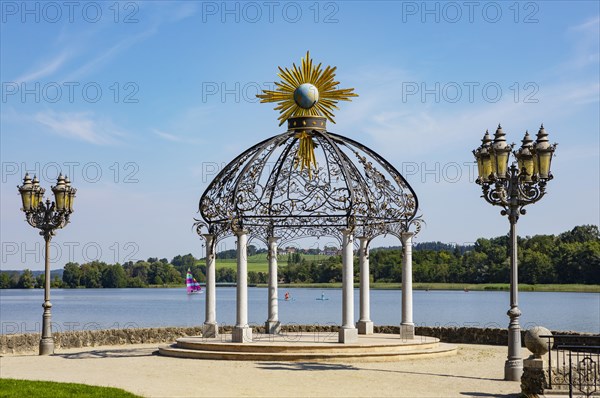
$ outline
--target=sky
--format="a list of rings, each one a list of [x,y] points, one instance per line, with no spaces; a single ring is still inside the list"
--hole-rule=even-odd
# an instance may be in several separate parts
[[[330,131],[352,138],[381,154],[402,173],[418,195],[421,213],[427,224],[415,240],[468,244],[480,237],[504,236],[510,227],[498,208],[485,203],[476,180],[472,152],[488,128],[493,133],[500,122],[509,141],[519,144],[526,130],[534,135],[543,122],[551,141],[559,143],[551,168],[555,177],[547,186],[548,194],[518,220],[519,235],[558,234],[581,224],[600,224],[600,64],[600,3],[593,1],[457,2],[369,1],[296,1],[219,2],[205,1],[40,2],[1,1],[0,48],[1,243],[1,269],[44,269],[43,240],[24,220],[17,189],[25,173],[37,174],[49,194],[59,171],[67,174],[78,191],[71,223],[53,237],[51,254],[52,268],[61,268],[67,262],[105,261],[110,263],[191,253],[198,257],[204,256],[203,243],[192,227],[200,196],[219,170],[241,152],[264,139],[282,133],[273,104],[260,104],[254,95],[277,82],[277,66],[290,67],[309,51],[315,62],[336,66],[341,88],[352,87],[360,97],[341,103]],[[377,237],[372,247],[400,244],[394,237]],[[325,240],[300,244],[310,248],[331,243]],[[218,250],[234,248],[233,240],[222,242]]]

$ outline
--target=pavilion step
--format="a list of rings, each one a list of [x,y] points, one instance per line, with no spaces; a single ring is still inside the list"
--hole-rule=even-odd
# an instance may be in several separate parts
[[[287,344],[275,344],[266,342],[256,342],[241,344],[237,344],[229,342],[212,342],[202,341],[202,338],[194,337],[189,338],[179,338],[174,346],[182,349],[220,352],[251,353],[296,353],[300,354],[305,353],[322,354],[351,353],[360,353],[366,351],[367,347],[361,344],[340,344],[310,343],[296,344],[292,342]],[[398,338],[398,343],[390,343],[374,344],[367,346],[370,353],[401,353],[409,351],[434,349],[440,345],[439,340],[434,338],[429,338],[427,341],[411,343],[403,342]]]
[[[456,354],[457,348],[454,344],[438,343],[436,347],[413,349],[401,351],[391,351],[375,352],[371,351],[370,347],[363,347],[363,351],[331,352],[247,352],[215,351],[181,348],[174,344],[170,346],[163,346],[159,347],[159,351],[160,355],[183,358],[217,360],[260,361],[279,361],[292,362],[305,361],[328,362],[342,362],[346,361],[359,362],[378,362],[406,360],[420,358],[428,358]]]

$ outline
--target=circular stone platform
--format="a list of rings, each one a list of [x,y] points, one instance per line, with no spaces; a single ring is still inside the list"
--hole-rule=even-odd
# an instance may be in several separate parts
[[[402,340],[399,335],[385,334],[361,335],[357,343],[349,344],[338,344],[338,332],[299,332],[275,335],[254,333],[252,343],[232,343],[230,334],[223,334],[216,338],[205,338],[198,336],[179,338],[174,345],[158,347],[160,355],[184,358],[220,360],[261,361],[283,361],[364,362],[397,361],[406,359],[427,358],[456,354],[457,349],[455,345],[440,343],[439,339],[425,336],[417,336],[411,340]]]

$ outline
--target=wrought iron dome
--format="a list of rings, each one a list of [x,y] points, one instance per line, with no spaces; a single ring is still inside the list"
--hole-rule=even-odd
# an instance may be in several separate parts
[[[326,122],[334,115],[312,109],[307,114],[307,100],[319,102],[319,92],[314,92],[324,80],[319,78],[319,66],[311,72],[312,62],[307,59],[302,65],[310,68],[305,73],[285,71],[294,76],[296,91],[290,91],[294,86],[287,83],[285,89],[297,103],[299,116],[287,117],[288,129],[283,133],[264,140],[245,151],[228,164],[209,185],[200,200],[199,208],[202,218],[196,224],[198,234],[206,229],[219,240],[232,235],[239,229],[247,230],[250,237],[266,242],[268,237],[280,237],[280,244],[307,236],[331,236],[339,239],[341,229],[352,229],[355,235],[371,238],[385,233],[398,236],[414,224],[419,231],[420,218],[416,216],[418,201],[416,194],[401,174],[387,161],[371,149],[349,138],[327,131]],[[338,100],[348,100],[348,96],[356,96],[351,89],[335,90],[337,97],[321,105],[326,110]],[[268,100],[268,93],[261,97],[266,101],[289,101],[282,93]],[[302,76],[311,76],[316,85],[309,84]],[[281,111],[294,113],[289,103]],[[333,80],[334,74],[329,72],[328,79]],[[306,91],[307,83],[313,87]]]

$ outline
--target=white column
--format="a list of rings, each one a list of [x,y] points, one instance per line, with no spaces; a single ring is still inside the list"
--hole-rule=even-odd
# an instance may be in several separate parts
[[[205,310],[205,320],[202,331],[203,337],[218,337],[218,325],[216,321],[216,300],[215,255],[215,245],[216,243],[214,235],[210,234],[203,234],[206,244],[206,287]]]
[[[339,331],[339,343],[352,343],[358,341],[358,332],[354,324],[354,303],[353,272],[353,242],[354,238],[351,230],[346,229],[342,231],[343,236],[342,251],[342,272],[343,276],[342,285],[342,325]]]
[[[248,325],[248,303],[247,280],[247,231],[243,230],[236,231],[237,239],[237,277],[236,314],[236,324],[232,332],[232,342],[252,342],[252,330]]]
[[[369,258],[368,246],[369,240],[367,237],[359,237],[360,246],[359,247],[360,282],[360,317],[357,323],[358,333],[368,335],[373,334],[373,323],[370,319],[370,281]]]
[[[403,250],[402,267],[402,319],[400,327],[400,335],[402,339],[414,339],[415,334],[414,330],[413,315],[413,307],[412,298],[413,294],[412,289],[412,238],[415,234],[411,232],[405,232],[401,234]]]
[[[278,279],[277,246],[278,237],[268,237],[268,270],[269,274],[268,293],[268,319],[265,324],[265,331],[269,334],[275,334],[279,333],[280,327],[280,323],[278,317]]]

